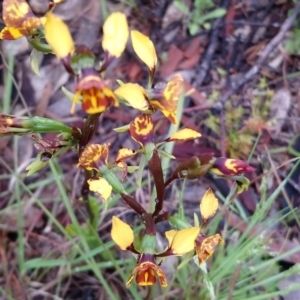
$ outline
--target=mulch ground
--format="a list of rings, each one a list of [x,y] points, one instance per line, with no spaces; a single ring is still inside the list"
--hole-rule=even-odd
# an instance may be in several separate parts
[[[250,163],[258,169],[250,178],[252,185],[239,198],[247,214],[252,215],[260,198],[260,187],[263,173],[267,173],[268,194],[272,193],[291,170],[295,162],[288,160],[295,157],[289,149],[300,151],[299,127],[300,107],[299,53],[289,53],[293,27],[300,25],[300,5],[287,0],[275,1],[230,0],[215,1],[216,6],[227,9],[227,14],[222,18],[210,21],[210,30],[200,26],[199,31],[194,35],[189,34],[188,26],[189,20],[194,11],[192,1],[185,1],[191,14],[185,15],[170,1],[136,1],[136,7],[125,6],[115,1],[107,1],[108,11],[120,10],[126,13],[131,28],[139,30],[150,36],[155,45],[159,60],[159,67],[155,77],[155,83],[168,80],[173,74],[180,72],[185,80],[187,95],[180,127],[188,127],[203,133],[198,142],[175,145],[174,154],[179,160],[206,152],[213,152],[219,156],[247,159],[257,138],[258,142]],[[6,67],[6,62],[11,52],[15,57],[13,74],[16,80],[12,93],[11,114],[32,114],[51,118],[81,127],[85,116],[79,106],[74,115],[70,115],[70,102],[61,91],[61,85],[72,91],[75,79],[68,75],[53,55],[40,56],[40,78],[30,70],[30,50],[26,41],[18,40],[13,42],[2,41],[2,72]],[[101,43],[103,16],[99,1],[67,0],[55,10],[68,24],[77,44],[85,44],[91,47],[100,61],[102,56]],[[28,240],[28,258],[42,256],[52,247],[64,241],[56,232],[47,231],[48,220],[42,212],[31,203],[24,211],[26,236]],[[113,128],[128,124],[139,113],[125,107],[121,109],[112,109],[104,114],[93,141],[99,143],[110,142],[112,155],[121,147],[137,147],[125,134],[115,134]],[[133,53],[132,47],[128,45],[126,52],[105,74],[116,88],[116,79],[145,84],[147,79],[147,70]],[[0,219],[0,259],[5,262],[15,259],[16,221],[16,211],[12,211]],[[187,212],[192,216],[206,187],[212,186],[226,196],[231,186],[230,182],[209,177],[189,184],[186,195]],[[83,209],[76,201],[80,196],[81,177],[76,167],[77,153],[67,153],[58,161],[65,174],[64,181],[73,203]],[[73,277],[63,284],[65,299],[73,299],[72,292],[80,290],[90,295],[82,295],[83,299],[96,299],[102,291],[89,273],[79,277]],[[273,213],[289,206],[287,197],[294,208],[300,205],[299,168],[297,168],[286,186],[284,194],[280,195],[274,204]],[[273,251],[288,250],[299,244],[299,227],[292,219],[285,227],[279,228],[275,238],[277,242],[271,245]],[[25,174],[26,164],[37,154],[29,137],[21,137],[18,153],[20,174]],[[8,205],[14,188],[15,178],[4,178],[0,179],[0,192],[8,191],[0,200],[0,208],[4,209]],[[8,166],[13,166],[14,156],[12,139],[4,138],[0,140],[0,155]],[[0,284],[11,286],[24,297],[22,284],[16,271],[13,267],[9,276],[0,278]],[[54,186],[35,191],[49,209],[53,206],[51,199],[57,196],[59,190]],[[161,115],[155,114],[155,120],[158,124],[157,139],[161,141],[166,135],[170,123]],[[48,1],[29,1],[35,13],[43,13]],[[57,218],[65,226],[69,221],[62,206],[57,208]],[[39,174],[23,180],[28,184],[46,177],[46,170],[42,170]],[[300,263],[300,257],[295,255],[287,258],[285,262],[289,264]],[[241,223],[241,219],[237,216],[230,215],[231,227]],[[55,279],[55,274],[49,274],[43,278],[48,283]],[[8,174],[7,167],[0,163],[0,174]],[[117,281],[112,283],[121,294],[122,284]],[[0,89],[4,92],[4,79],[1,80]],[[167,202],[171,211],[175,209],[174,204]],[[260,228],[258,223],[254,231],[259,232]],[[23,200],[30,200],[29,196],[25,194]],[[45,138],[54,138],[49,133]],[[241,232],[245,228],[239,224]],[[123,203],[121,209],[127,209]],[[23,99],[27,106],[25,110]]]

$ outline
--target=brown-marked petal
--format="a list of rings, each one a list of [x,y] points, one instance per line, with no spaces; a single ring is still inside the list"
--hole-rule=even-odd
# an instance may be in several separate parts
[[[212,236],[208,236],[208,237],[202,234],[200,234],[195,241],[195,247],[199,262],[199,265],[203,264],[204,262],[212,256],[218,244],[220,244],[224,243],[224,242],[220,235],[216,234]]]
[[[117,96],[124,99],[131,106],[136,109],[143,111],[147,109],[148,109],[149,105],[145,89],[141,86],[137,84],[133,83],[128,83],[124,84],[119,87],[114,91]]]
[[[127,148],[122,148],[120,149],[119,149],[117,154],[116,161],[117,162],[119,162],[132,157],[136,155],[137,152],[131,149]]]
[[[131,137],[143,147],[148,143],[152,143],[154,138],[154,134],[153,130],[154,126],[151,116],[147,114],[141,114],[135,118],[133,122],[130,123],[130,129],[129,129]]]
[[[252,167],[249,164],[244,161],[236,159],[230,159],[223,157],[218,157],[220,158],[216,158],[212,168],[210,171],[215,174],[217,175],[226,176],[241,175],[239,174],[252,172],[256,169]]]
[[[140,258],[137,265],[132,272],[131,276],[127,282],[126,285],[130,285],[135,275],[136,277],[136,281],[138,285],[143,286],[148,286],[152,285],[156,283],[156,276],[157,276],[159,280],[162,287],[166,287],[168,285],[167,284],[164,272],[162,270],[157,264],[152,254],[141,254]]]
[[[113,240],[121,249],[122,250],[126,250],[129,246],[133,244],[134,239],[134,235],[133,231],[129,225],[118,218],[114,216],[112,218],[112,227],[111,236]]]
[[[177,120],[176,116],[177,112],[178,102],[180,96],[183,92],[184,88],[184,82],[182,77],[179,73],[175,75],[171,78],[171,79],[167,84],[165,88],[159,92],[157,96],[158,100],[151,100],[150,102],[153,107],[162,111],[162,112],[173,124],[177,124]]]
[[[129,31],[126,17],[123,13],[119,12],[114,12],[109,16],[104,23],[103,28],[103,36],[102,45],[103,49],[107,51],[111,56],[118,57],[122,54],[126,46],[129,34]]]
[[[37,28],[42,25],[41,19],[34,16],[30,7],[25,0],[3,0],[3,20],[6,26],[0,33],[0,39],[6,39],[10,40],[19,38],[23,36],[28,36],[32,30]]]
[[[133,48],[138,57],[147,65],[150,71],[154,70],[157,64],[157,58],[155,48],[152,41],[149,38],[149,37],[136,30],[132,30],[131,33],[131,37]]]
[[[82,96],[82,106],[83,110],[90,114],[94,114],[104,112],[112,103],[115,107],[119,105],[115,95],[110,88],[106,85],[104,81],[95,70],[91,68],[89,68],[82,70],[81,75],[76,86],[76,93],[74,101],[75,103]]]
[[[4,0],[2,5],[3,9],[3,19],[4,23],[8,26],[15,27],[22,27],[23,22],[28,18],[34,16],[30,7],[26,1],[24,0]]]
[[[94,169],[98,170],[98,167],[102,165],[100,164],[106,164],[107,166],[107,160],[109,152],[109,148],[110,144],[102,144],[104,145],[96,144],[89,144],[91,145],[87,145],[83,152],[81,154],[79,158],[79,162],[77,166],[81,168],[85,168],[89,170]]]

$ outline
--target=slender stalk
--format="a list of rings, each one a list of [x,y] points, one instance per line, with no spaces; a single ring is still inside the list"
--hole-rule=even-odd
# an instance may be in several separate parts
[[[120,193],[120,194],[125,202],[138,214],[141,216],[142,216],[147,213],[145,209],[131,196],[123,193]]]
[[[98,123],[101,113],[97,113],[99,114],[95,114],[89,115],[83,127],[81,137],[79,141],[79,157],[83,151],[88,143],[89,143],[95,132],[97,128]]]
[[[89,115],[84,125],[82,130],[82,134],[79,141],[79,158],[86,146],[90,141],[96,131],[99,120],[100,114],[101,113],[97,114]],[[89,195],[89,186],[88,181],[92,176],[94,171],[90,171],[85,169],[84,174],[85,176],[84,181],[81,188],[81,195],[85,204],[87,212],[89,216],[90,224],[93,224],[93,222],[96,216],[94,216],[92,210],[90,206],[88,195]]]
[[[156,149],[153,152],[152,158],[150,159],[148,164],[150,171],[151,172],[153,176],[154,182],[156,188],[157,198],[154,211],[152,215],[154,217],[155,217],[159,214],[163,207],[164,195],[165,189],[164,180],[161,162],[158,153]]]
[[[154,237],[156,233],[156,229],[154,219],[151,213],[146,213],[143,215],[143,219],[145,223],[145,235],[149,234],[150,235],[154,235]]]

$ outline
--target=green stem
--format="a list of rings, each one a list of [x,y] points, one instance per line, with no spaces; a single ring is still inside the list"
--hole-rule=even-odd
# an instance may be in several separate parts
[[[32,48],[33,48],[40,52],[45,53],[45,54],[52,53],[52,51],[51,47],[47,44],[43,43],[36,39],[32,39],[28,38],[28,41]]]

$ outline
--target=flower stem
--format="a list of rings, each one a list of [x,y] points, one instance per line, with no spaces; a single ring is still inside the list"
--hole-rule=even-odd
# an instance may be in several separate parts
[[[151,173],[152,173],[156,189],[157,197],[154,211],[152,215],[154,217],[155,217],[159,214],[163,207],[164,195],[165,190],[163,173],[160,159],[157,150],[155,149],[151,158],[149,161],[148,165]]]
[[[98,123],[100,115],[100,113],[98,114],[89,115],[82,129],[82,133],[80,138],[79,141],[79,157],[93,136],[97,128]],[[85,170],[85,176],[84,181],[81,188],[81,195],[85,204],[87,212],[89,216],[90,225],[94,223],[93,222],[96,216],[93,215],[92,209],[90,205],[88,197],[89,193],[89,186],[88,181],[92,176],[93,175],[91,171]]]

